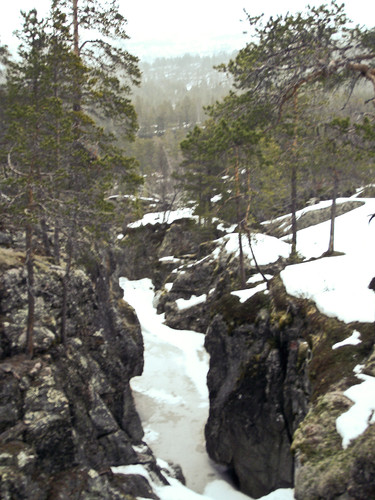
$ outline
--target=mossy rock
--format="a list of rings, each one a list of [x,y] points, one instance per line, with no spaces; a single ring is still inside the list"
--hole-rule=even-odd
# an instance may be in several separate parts
[[[310,366],[310,378],[314,388],[312,400],[325,393],[333,386],[338,386],[343,390],[357,381],[354,375],[353,370],[356,365],[362,363],[365,358],[368,357],[372,350],[373,342],[371,330],[373,326],[358,323],[354,324],[346,324],[334,318],[328,318],[317,312],[311,319],[311,324],[309,333],[313,354]],[[362,342],[357,345],[347,345],[336,349],[332,349],[333,345],[351,336],[354,329],[358,329],[361,333]]]
[[[263,310],[269,307],[269,297],[262,292],[258,292],[242,304],[237,296],[226,294],[213,303],[210,312],[210,316],[213,318],[216,314],[220,314],[229,327],[230,332],[234,328],[242,325],[255,323],[260,310]]]
[[[336,419],[350,408],[352,404],[341,392],[333,391],[319,398],[295,433],[292,448],[297,460],[297,464],[295,491],[295,499],[300,500],[333,499],[348,493],[347,498],[366,500],[375,496],[375,426],[371,424],[363,434],[351,442],[347,448],[342,449],[342,439],[336,429]]]

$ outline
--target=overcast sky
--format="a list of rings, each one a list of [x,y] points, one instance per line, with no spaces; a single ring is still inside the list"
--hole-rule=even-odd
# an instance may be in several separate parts
[[[310,0],[287,0],[281,4],[280,0],[189,0],[185,1],[171,0],[119,0],[121,11],[128,21],[128,30],[131,40],[128,44],[128,50],[142,58],[152,58],[157,56],[182,55],[187,52],[194,53],[209,53],[214,51],[239,49],[245,45],[247,38],[243,33],[248,26],[245,20],[244,7],[252,16],[264,12],[267,18],[271,15],[284,14],[288,11],[293,12],[304,10],[306,4],[317,5],[329,2]],[[47,12],[51,0],[11,0],[3,10],[0,21],[0,41],[14,47],[16,42],[12,42],[12,32],[20,27],[20,10],[29,10],[36,7],[41,15]],[[375,0],[347,0],[345,4],[347,14],[355,23],[375,25]]]

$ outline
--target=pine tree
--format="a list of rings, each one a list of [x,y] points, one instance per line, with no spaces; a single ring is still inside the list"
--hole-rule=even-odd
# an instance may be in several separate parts
[[[206,121],[204,129],[197,126],[187,135],[185,140],[181,142],[181,148],[184,160],[181,165],[182,169],[182,174],[178,176],[180,183],[187,195],[187,201],[193,201],[196,203],[195,212],[205,225],[210,225],[214,212],[214,206],[211,200],[215,195],[219,195],[221,186],[221,176],[223,175],[224,165],[222,158],[222,150],[217,139],[217,129],[214,121]]]
[[[24,24],[22,34],[22,43],[19,49],[20,61],[9,65],[9,70],[7,76],[7,101],[6,118],[8,122],[7,141],[9,146],[7,184],[10,185],[8,207],[12,209],[16,218],[24,224],[26,233],[25,242],[27,277],[28,311],[26,341],[26,350],[29,356],[33,356],[33,333],[35,318],[34,279],[34,240],[35,226],[40,219],[50,182],[48,175],[48,166],[51,160],[50,152],[45,146],[46,136],[55,108],[52,101],[49,87],[44,70],[46,66],[45,51],[47,38],[44,33],[45,21],[38,21],[36,11],[32,10],[28,14],[24,14]]]
[[[122,134],[127,137],[134,138],[134,132],[137,126],[137,117],[133,106],[129,97],[132,85],[139,85],[140,79],[140,72],[138,66],[138,59],[122,48],[123,43],[129,38],[126,32],[126,20],[119,11],[118,0],[111,0],[103,2],[96,0],[53,0],[51,8],[64,11],[70,21],[69,25],[72,38],[72,46],[74,53],[89,69],[89,76],[91,87],[91,93],[85,93],[81,87],[82,82],[76,81],[76,93],[73,105],[77,112],[82,108],[97,116],[113,120],[117,127],[121,127]]]
[[[228,72],[234,79],[235,85],[243,97],[238,103],[233,112],[238,115],[247,107],[251,107],[254,102],[267,106],[273,111],[269,115],[269,120],[264,130],[268,131],[282,122],[285,115],[293,116],[291,157],[291,204],[293,233],[292,242],[292,255],[296,255],[296,237],[297,227],[295,214],[297,207],[297,165],[301,163],[299,139],[298,135],[305,118],[301,118],[300,102],[302,98],[310,97],[316,90],[336,88],[346,82],[350,84],[352,91],[361,78],[370,83],[375,92],[375,70],[373,63],[375,56],[373,41],[373,30],[365,30],[358,27],[352,28],[348,26],[348,19],[344,12],[344,5],[339,5],[333,1],[330,6],[310,7],[306,14],[300,13],[271,17],[263,26],[262,17],[247,17],[254,36],[250,41],[229,64],[221,66],[221,70]]]
[[[59,259],[59,232],[65,235],[66,272],[63,281],[63,303],[61,335],[65,342],[65,331],[68,290],[72,262],[81,244],[89,239],[93,247],[95,238],[101,238],[107,233],[113,218],[113,205],[105,199],[117,178],[131,190],[139,185],[140,179],[135,172],[136,163],[119,149],[113,136],[95,123],[93,110],[90,116],[86,111],[97,95],[97,79],[93,78],[93,69],[85,65],[81,57],[72,50],[73,37],[70,31],[66,15],[53,3],[52,15],[44,20],[39,20],[35,9],[24,15],[24,27],[18,34],[21,42],[19,49],[19,60],[10,64],[7,74],[5,119],[7,130],[3,149],[7,154],[7,166],[1,183],[6,193],[6,209],[12,210],[13,222],[24,225],[26,233],[26,254],[29,308],[27,330],[27,351],[30,357],[33,353],[33,329],[35,318],[34,287],[34,243],[37,225],[45,232],[45,252],[49,255],[49,240],[46,234],[47,225],[55,222],[55,258]],[[125,126],[127,137],[133,137],[135,111],[126,97],[118,116],[129,114],[129,119]],[[118,104],[118,100],[107,105],[107,109]],[[124,89],[115,85],[119,96]],[[77,107],[77,89],[79,89],[79,107]],[[98,109],[104,109],[99,97]],[[107,95],[116,98],[115,93]]]

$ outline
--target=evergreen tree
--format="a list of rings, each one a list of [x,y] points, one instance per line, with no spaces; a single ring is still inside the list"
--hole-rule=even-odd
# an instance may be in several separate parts
[[[30,357],[33,353],[33,328],[35,319],[33,259],[37,226],[41,227],[44,234],[45,250],[49,255],[49,240],[47,236],[47,223],[54,222],[59,229],[54,240],[59,243],[59,230],[64,234],[67,242],[65,248],[65,275],[63,281],[63,303],[61,335],[64,342],[70,271],[74,256],[82,243],[92,245],[95,239],[106,235],[113,220],[113,205],[105,199],[115,182],[125,183],[130,191],[139,186],[140,178],[135,174],[135,160],[126,157],[117,145],[113,136],[95,123],[93,111],[90,115],[84,111],[83,105],[88,109],[87,103],[93,103],[98,90],[97,79],[93,78],[93,68],[86,66],[80,56],[72,50],[73,37],[67,23],[67,18],[54,1],[51,16],[44,20],[38,20],[36,9],[24,14],[24,26],[20,33],[19,61],[11,63],[7,75],[5,120],[8,127],[3,150],[7,152],[7,166],[1,182],[6,194],[6,210],[12,210],[13,222],[24,224],[26,232],[26,258],[28,277],[29,308],[27,330],[27,351]],[[128,138],[134,135],[134,110],[126,96],[118,116],[129,114],[129,120],[124,126]],[[59,258],[59,246],[55,245],[55,259]],[[124,89],[115,85],[119,97]],[[98,109],[103,109],[103,101],[99,100]],[[77,89],[79,89],[79,106],[77,106]],[[107,103],[107,109],[118,102]],[[116,93],[107,94],[116,100]]]
[[[204,129],[197,126],[187,135],[185,140],[181,142],[181,148],[183,157],[182,168],[182,174],[178,176],[181,185],[187,195],[187,201],[193,201],[196,203],[195,212],[204,223],[210,225],[213,214],[214,206],[212,202],[213,197],[219,195],[221,186],[221,176],[223,175],[224,165],[222,158],[222,150],[217,139],[217,129],[214,121],[206,121]]]
[[[70,22],[70,30],[74,54],[88,67],[91,90],[88,94],[83,91],[81,81],[76,81],[76,91],[74,107],[78,112],[82,107],[96,116],[112,120],[116,123],[116,127],[121,127],[122,134],[126,137],[133,138],[137,123],[137,117],[130,98],[131,86],[140,84],[140,72],[138,66],[138,59],[122,48],[121,44],[129,38],[125,30],[126,20],[119,11],[118,0],[109,0],[104,2],[96,0],[53,0],[52,8],[65,12]]]
[[[228,72],[234,79],[235,86],[248,101],[247,107],[251,107],[255,101],[271,107],[268,123],[265,130],[269,130],[282,121],[284,116],[289,113],[289,122],[291,116],[291,144],[289,161],[291,166],[291,183],[292,239],[292,255],[296,254],[296,237],[297,227],[295,214],[297,207],[297,165],[301,163],[299,136],[301,128],[300,124],[306,121],[305,117],[301,118],[300,102],[301,96],[305,98],[319,88],[331,89],[349,81],[352,91],[360,78],[364,78],[375,89],[375,68],[371,65],[375,57],[373,46],[373,30],[366,30],[348,27],[348,20],[344,12],[344,6],[332,2],[330,6],[310,7],[306,14],[298,13],[294,15],[271,17],[267,23],[262,24],[262,16],[248,18],[254,37],[229,65],[222,65],[221,69]],[[245,101],[240,99],[234,113],[238,115],[244,108]]]
[[[7,77],[7,101],[6,118],[8,123],[7,140],[9,149],[8,156],[8,172],[5,180],[8,185],[9,202],[7,209],[11,208],[14,217],[25,225],[28,309],[26,348],[29,357],[33,356],[33,332],[35,317],[34,280],[34,236],[36,223],[41,220],[41,215],[45,207],[46,195],[51,184],[49,166],[52,160],[51,151],[47,146],[50,133],[50,123],[54,121],[57,104],[50,92],[50,81],[46,74],[47,62],[46,58],[47,36],[45,32],[46,22],[37,20],[37,12],[33,10],[24,15],[23,33],[19,35],[22,40],[19,50],[20,61],[10,65]]]
[[[330,6],[310,7],[306,14],[300,13],[271,17],[263,27],[262,17],[247,17],[255,37],[239,53],[235,59],[220,69],[228,71],[233,77],[237,88],[247,91],[275,107],[279,117],[287,102],[291,101],[301,88],[322,83],[331,87],[349,80],[354,86],[362,78],[369,82],[375,91],[375,68],[371,65],[375,58],[373,43],[374,31],[357,27],[349,28],[349,21],[344,11],[344,4],[339,5],[333,0]]]

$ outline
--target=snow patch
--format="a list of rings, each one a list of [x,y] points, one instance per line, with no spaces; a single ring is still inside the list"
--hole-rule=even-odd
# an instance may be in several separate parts
[[[351,336],[344,340],[333,345],[332,348],[332,349],[336,349],[346,345],[356,345],[360,343],[361,343],[360,336],[360,332],[354,330]]]
[[[253,288],[240,290],[236,291],[232,291],[231,294],[240,298],[240,303],[243,303],[257,293],[263,291],[267,291],[267,283],[262,283]]]
[[[177,258],[176,258],[173,256],[167,256],[159,258],[159,262],[168,264],[179,263],[181,262],[181,259]]]
[[[183,208],[173,211],[165,211],[161,212],[149,213],[145,214],[142,219],[129,224],[128,227],[133,228],[137,228],[149,224],[153,225],[166,223],[169,224],[177,220],[187,218],[197,218],[193,216],[194,208]]]
[[[176,303],[179,310],[182,311],[205,302],[207,299],[207,294],[205,294],[198,296],[192,295],[190,299],[183,299],[181,298],[176,300]]]
[[[342,439],[342,444],[343,448],[347,448],[351,441],[361,435],[367,428],[371,424],[375,423],[375,377],[369,376],[361,373],[364,366],[358,365],[353,369],[357,376],[363,383],[352,386],[343,393],[354,402],[353,406],[346,412],[339,416],[336,420],[336,428]]]
[[[253,275],[248,279],[246,283],[249,284],[251,284],[264,281],[262,274],[258,273],[254,275]],[[273,278],[273,276],[269,274],[266,274],[264,275],[267,280],[269,280]]]

